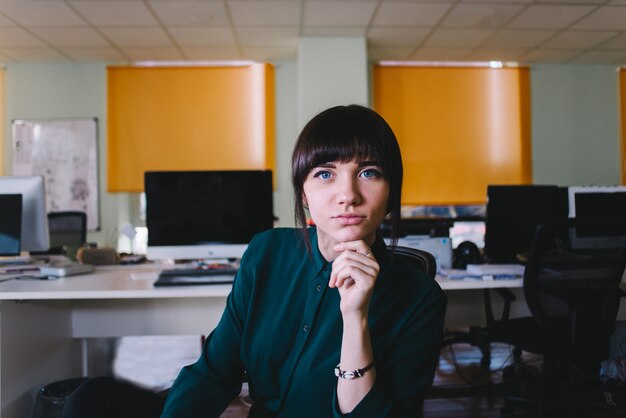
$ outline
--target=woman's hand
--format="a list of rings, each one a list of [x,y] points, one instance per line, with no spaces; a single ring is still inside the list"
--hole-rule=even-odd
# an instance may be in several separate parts
[[[358,313],[363,317],[367,317],[367,311],[374,286],[380,267],[373,254],[370,247],[362,240],[345,242],[335,245],[334,250],[341,253],[333,262],[329,286],[338,288],[341,298],[340,310],[344,316],[351,313]]]

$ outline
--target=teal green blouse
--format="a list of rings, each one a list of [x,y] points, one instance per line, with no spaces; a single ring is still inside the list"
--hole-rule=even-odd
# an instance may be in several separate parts
[[[280,228],[261,233],[253,239],[243,257],[222,317],[214,331],[207,338],[198,362],[182,369],[169,393],[162,418],[217,417],[239,393],[246,371],[252,399],[285,418],[352,417],[414,417],[419,415],[424,391],[431,383],[438,358],[446,304],[446,299],[438,284],[401,256],[392,256],[380,237],[371,248],[381,267],[369,307],[369,325],[377,373],[376,384],[351,413],[343,415],[338,411],[335,391],[337,382],[333,369],[339,363],[342,333],[342,320],[339,308],[340,298],[337,289],[328,287],[332,264],[325,260],[317,248],[317,237],[315,228],[308,229],[308,238],[313,252],[308,252],[301,232],[296,229]]]

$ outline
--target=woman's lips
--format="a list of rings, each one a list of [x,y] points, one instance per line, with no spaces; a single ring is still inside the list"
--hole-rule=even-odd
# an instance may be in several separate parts
[[[355,225],[359,224],[363,222],[365,218],[364,216],[355,215],[351,214],[347,214],[345,215],[340,215],[335,217],[336,221],[337,219],[341,225]]]

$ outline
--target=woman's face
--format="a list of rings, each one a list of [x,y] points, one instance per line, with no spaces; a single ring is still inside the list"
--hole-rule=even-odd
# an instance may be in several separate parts
[[[387,214],[387,205],[389,193],[389,186],[380,168],[375,161],[353,161],[348,163],[334,162],[329,162],[313,168],[307,177],[303,185],[304,195],[304,204],[308,207],[311,217],[317,228],[318,234],[318,244],[322,255],[329,260],[334,259],[334,253],[332,249],[336,243],[358,240],[364,240],[369,246],[374,242],[377,229]]]

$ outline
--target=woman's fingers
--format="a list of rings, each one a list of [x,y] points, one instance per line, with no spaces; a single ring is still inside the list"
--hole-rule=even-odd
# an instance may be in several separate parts
[[[375,280],[378,274],[379,266],[372,253],[370,248],[362,241],[354,241],[337,244],[334,249],[342,252],[333,263],[333,267],[329,283],[329,287],[342,287],[348,278],[352,280],[349,284],[355,284],[363,290],[367,290],[372,287]]]

